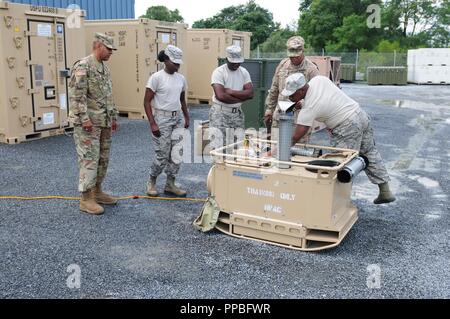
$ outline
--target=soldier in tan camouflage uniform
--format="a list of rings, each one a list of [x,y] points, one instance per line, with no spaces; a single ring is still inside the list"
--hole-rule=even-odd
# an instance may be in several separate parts
[[[110,205],[115,205],[117,200],[102,191],[101,185],[106,175],[109,159],[112,135],[118,128],[117,117],[117,110],[113,101],[110,69],[103,62],[108,61],[115,47],[112,38],[104,34],[96,33],[93,48],[92,54],[75,63],[69,85],[70,106],[70,119],[74,126],[74,138],[78,156],[79,172],[79,190],[82,194],[80,205],[80,210],[89,214],[100,215],[105,211],[99,204]]]
[[[385,204],[395,201],[395,196],[391,193],[389,185],[390,177],[375,144],[374,136],[370,118],[357,102],[350,98],[342,91],[328,78],[324,76],[317,76],[308,83],[302,73],[297,73],[288,77],[282,95],[294,103],[304,100],[296,122],[296,128],[292,141],[293,145],[306,134],[315,120],[325,123],[331,132],[331,143],[333,147],[358,150],[360,154],[367,157],[369,164],[365,171],[370,181],[379,186],[379,196],[374,200],[374,204]]]
[[[306,58],[304,54],[304,39],[299,36],[293,36],[287,42],[287,52],[288,58],[282,60],[276,69],[271,88],[266,99],[266,109],[264,119],[264,121],[267,127],[271,123],[273,137],[277,135],[276,132],[278,128],[279,114],[280,110],[278,106],[278,101],[289,101],[286,97],[282,96],[280,91],[284,90],[286,78],[290,75],[296,73],[302,73],[308,82],[315,76],[319,75],[319,71],[316,65]],[[299,102],[297,107],[295,116],[297,116],[301,103]]]

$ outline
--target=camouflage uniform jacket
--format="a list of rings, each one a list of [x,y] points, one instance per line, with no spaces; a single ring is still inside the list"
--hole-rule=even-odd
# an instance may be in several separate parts
[[[314,76],[320,75],[318,69],[316,65],[306,58],[304,60],[301,64],[297,66],[291,63],[290,59],[286,58],[281,61],[276,70],[273,79],[271,88],[268,93],[265,104],[266,106],[266,111],[265,115],[273,115],[276,109],[277,109],[278,101],[288,101],[288,97],[281,96],[281,93],[285,86],[285,82],[288,76],[295,73],[303,73],[308,83]]]
[[[98,62],[94,55],[90,55],[75,63],[69,85],[70,109],[69,119],[75,125],[80,125],[90,119],[94,126],[105,127],[111,127],[112,120],[116,120],[118,112],[113,100],[111,74],[107,65],[101,62]]]

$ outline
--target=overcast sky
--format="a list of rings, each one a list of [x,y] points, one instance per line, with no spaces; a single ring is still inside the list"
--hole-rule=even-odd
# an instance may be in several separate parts
[[[191,27],[192,23],[198,20],[211,17],[220,12],[223,8],[247,3],[247,0],[228,0],[224,1],[210,0],[167,0],[163,1],[157,0],[135,0],[135,8],[136,18],[146,13],[147,7],[161,5],[165,6],[171,10],[178,9],[185,20]],[[277,1],[271,0],[256,0],[256,3],[262,7],[269,10],[273,14],[275,22],[280,22],[283,27],[294,22],[297,22],[299,15],[298,9],[299,7],[299,0],[281,0]]]

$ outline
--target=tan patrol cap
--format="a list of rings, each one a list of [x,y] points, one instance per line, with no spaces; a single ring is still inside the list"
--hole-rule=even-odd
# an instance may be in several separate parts
[[[101,42],[103,44],[108,48],[113,50],[117,50],[116,46],[114,44],[114,40],[113,38],[102,33],[95,33],[95,41]]]
[[[303,53],[305,41],[304,40],[301,36],[295,36],[288,39],[287,43],[288,57],[294,57],[299,56]]]

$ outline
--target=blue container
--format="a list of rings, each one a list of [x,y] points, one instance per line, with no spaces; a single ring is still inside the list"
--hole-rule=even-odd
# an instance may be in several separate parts
[[[77,5],[82,9],[87,11],[87,20],[114,19],[135,19],[135,0],[8,0],[10,2],[43,6],[62,8],[67,8],[71,5]]]

